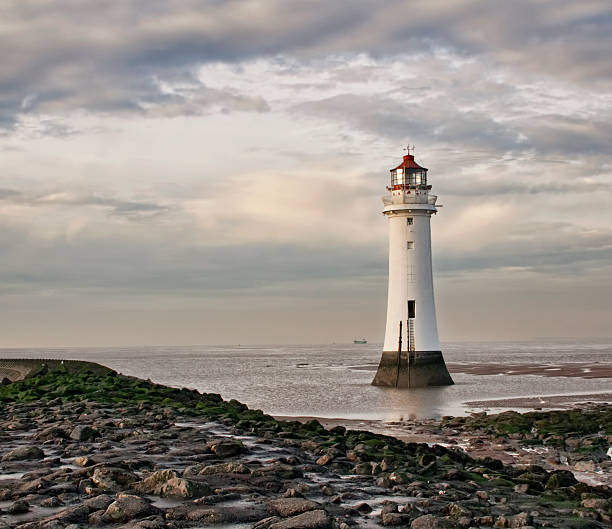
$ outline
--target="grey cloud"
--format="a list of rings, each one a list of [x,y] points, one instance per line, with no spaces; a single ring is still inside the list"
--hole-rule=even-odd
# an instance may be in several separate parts
[[[165,213],[170,209],[168,205],[147,201],[131,201],[90,193],[55,192],[51,193],[37,193],[11,189],[0,189],[0,201],[33,207],[56,206],[84,207],[93,206],[108,209],[113,215],[134,218],[148,217]]]
[[[3,68],[0,74],[0,126],[10,127],[18,113],[26,111],[61,112],[77,108],[99,111],[140,111],[139,103],[160,94],[152,79],[184,76],[199,64],[211,61],[235,61],[278,54],[295,55],[303,60],[335,54],[369,53],[375,56],[424,51],[445,47],[467,57],[489,56],[500,63],[547,73],[566,79],[609,81],[612,59],[607,51],[612,45],[610,26],[612,7],[604,1],[579,5],[569,0],[533,3],[526,0],[503,4],[477,0],[461,3],[440,0],[419,4],[397,0],[383,3],[364,0],[346,3],[273,0],[263,3],[213,0],[180,2],[142,0],[118,4],[114,2],[76,3],[66,0],[42,7],[36,2],[12,0],[3,7],[3,17],[10,30],[0,37],[0,47],[3,51]],[[24,109],[21,104],[29,94],[38,94]]]
[[[386,240],[378,245],[352,246],[345,245],[308,247],[292,244],[247,244],[228,246],[213,245],[206,247],[180,244],[180,237],[170,237],[168,233],[153,231],[153,238],[126,234],[112,237],[79,235],[70,239],[58,238],[51,245],[28,232],[8,225],[3,227],[0,243],[7,249],[0,275],[0,284],[14,291],[38,290],[51,288],[86,293],[102,289],[127,296],[172,293],[189,296],[284,295],[293,288],[306,289],[309,281],[373,281],[383,283],[386,272]],[[472,270],[498,269],[501,281],[508,266],[525,268],[549,277],[580,272],[586,274],[612,259],[612,231],[579,228],[568,223],[510,224],[503,238],[475,251],[452,252],[446,248],[435,250],[434,267],[442,276]]]
[[[215,111],[226,113],[237,111],[266,112],[270,110],[268,103],[261,96],[251,96],[213,89],[201,86],[196,89],[187,90],[182,94],[158,97],[144,101],[146,115],[154,117],[169,117],[202,115],[208,112]]]
[[[462,143],[469,144],[473,148],[483,147],[502,152],[520,147],[517,133],[510,126],[499,123],[490,115],[484,112],[467,111],[462,112],[445,104],[441,107],[425,105],[413,105],[410,100],[402,103],[379,96],[360,96],[352,94],[342,94],[331,98],[296,105],[293,110],[323,118],[343,121],[352,126],[375,135],[387,137],[400,142],[404,141],[408,130],[412,138],[418,138],[429,143],[442,142],[458,144]]]
[[[522,124],[521,128],[527,137],[527,144],[535,146],[540,152],[577,153],[588,154],[609,153],[612,134],[611,112],[609,110],[595,118],[590,116],[581,118],[555,115],[532,116]]]
[[[77,129],[59,120],[48,118],[39,120],[36,129],[32,130],[31,133],[33,137],[40,136],[38,137],[47,136],[58,138],[66,138],[78,133]]]
[[[131,202],[107,201],[102,205],[110,205],[113,209],[113,213],[116,215],[124,215],[128,216],[132,215],[149,214],[157,214],[162,213],[168,210],[168,207],[153,203]]]
[[[401,102],[381,94],[374,96],[347,93],[320,100],[298,104],[292,109],[298,112],[344,123],[369,133],[402,142],[408,132],[411,137],[431,145],[439,143],[456,147],[463,145],[471,150],[481,148],[493,153],[520,153],[534,151],[541,155],[574,155],[609,154],[612,129],[609,110],[602,108],[599,118],[571,116],[539,115],[536,108],[529,112],[525,111],[522,116],[509,119],[504,110],[504,100],[488,96],[488,106],[480,110],[462,110],[455,101],[468,93],[471,85],[467,84],[453,94],[454,99],[438,96],[427,103],[415,103],[409,95]],[[472,106],[476,106],[479,98],[477,94],[468,102]]]
[[[13,98],[7,97],[2,93],[2,89],[0,85],[0,137],[5,134],[13,128],[17,119],[17,114],[20,110],[21,106],[19,101]]]
[[[51,245],[37,239],[27,232],[6,225],[0,238],[4,248],[9,248],[0,271],[0,283],[10,289],[35,290],[52,288],[85,293],[103,289],[108,293],[114,292],[124,295],[145,295],[174,292],[189,296],[218,295],[243,295],[250,291],[261,293],[278,284],[298,284],[317,279],[338,280],[380,277],[385,269],[384,254],[375,252],[364,258],[361,250],[349,247],[332,250],[328,248],[306,248],[294,245],[245,245],[237,246],[183,247],[162,237],[146,238],[74,238],[69,241],[59,238]]]
[[[24,195],[19,191],[11,189],[4,189],[0,188],[0,200],[13,200],[13,199],[22,197]]]
[[[500,178],[490,181],[482,181],[474,178],[466,179],[459,179],[447,178],[438,187],[442,188],[445,196],[464,196],[469,197],[520,194],[536,195],[541,194],[586,194],[600,191],[607,192],[612,192],[612,183],[596,182],[583,179],[576,179],[572,182],[547,182],[537,181],[527,182],[517,179],[510,181],[506,178]]]
[[[520,267],[546,275],[572,274],[578,271],[583,274],[610,262],[612,258],[612,229],[588,229],[562,222],[533,222],[522,224],[507,224],[504,236],[475,252],[459,254],[443,249],[436,256],[435,262],[438,272],[454,274],[458,271],[492,269],[501,269],[511,267]]]

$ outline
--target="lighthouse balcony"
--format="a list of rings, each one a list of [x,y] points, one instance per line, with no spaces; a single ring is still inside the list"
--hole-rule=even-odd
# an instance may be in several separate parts
[[[422,204],[435,205],[437,200],[437,195],[431,195],[426,192],[417,192],[407,193],[400,190],[398,191],[391,191],[391,194],[382,197],[383,203],[386,206],[394,204]]]

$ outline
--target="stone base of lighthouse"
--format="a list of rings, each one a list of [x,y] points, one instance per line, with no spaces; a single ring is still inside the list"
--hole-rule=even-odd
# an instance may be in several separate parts
[[[384,351],[382,355],[378,369],[372,385],[405,388],[416,388],[420,387],[453,385],[454,383],[447,369],[442,353],[438,351],[418,351],[410,352]]]

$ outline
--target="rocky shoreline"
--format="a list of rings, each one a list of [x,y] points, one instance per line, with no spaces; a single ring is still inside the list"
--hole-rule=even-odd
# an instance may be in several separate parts
[[[612,511],[610,488],[579,482],[570,470],[545,468],[539,461],[509,465],[484,453],[467,453],[463,441],[479,434],[489,441],[496,438],[522,446],[542,447],[584,437],[588,442],[576,444],[576,451],[598,459],[608,449],[611,438],[610,406],[599,406],[570,416],[567,411],[499,416],[478,415],[467,418],[447,418],[436,427],[449,433],[445,446],[404,440],[368,431],[354,430],[338,425],[326,430],[318,421],[280,421],[235,401],[224,402],[218,395],[167,387],[112,372],[69,372],[60,364],[0,388],[0,528],[43,529],[113,528],[136,529],[223,527],[270,529],[309,529],[396,526],[416,529],[474,527],[610,527]]]
[[[521,414],[510,411],[489,415],[484,412],[474,413],[467,417],[446,417],[441,420],[416,418],[393,421],[331,419],[319,419],[324,426],[328,428],[340,425],[351,429],[361,429],[392,436],[407,442],[424,442],[450,447],[458,447],[475,459],[489,457],[510,465],[518,466],[538,465],[549,471],[560,470],[571,471],[579,480],[590,484],[612,486],[612,436],[605,434],[607,424],[612,422],[612,407],[595,402],[586,402],[567,411],[530,412]],[[300,417],[301,421],[316,419],[315,417]]]

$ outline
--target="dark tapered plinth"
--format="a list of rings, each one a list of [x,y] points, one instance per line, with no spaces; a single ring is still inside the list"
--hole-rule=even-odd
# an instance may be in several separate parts
[[[452,385],[454,383],[447,369],[442,353],[438,351],[417,351],[412,353],[409,361],[407,352],[403,352],[399,356],[397,351],[384,351],[376,374],[371,385],[405,388]]]

